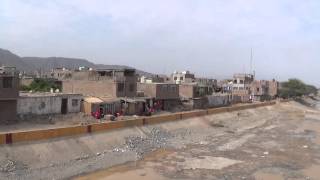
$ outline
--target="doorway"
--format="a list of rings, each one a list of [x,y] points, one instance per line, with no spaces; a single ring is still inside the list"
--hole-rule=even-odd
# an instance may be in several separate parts
[[[68,108],[68,99],[64,98],[62,99],[61,110],[62,115],[63,114],[67,114]]]

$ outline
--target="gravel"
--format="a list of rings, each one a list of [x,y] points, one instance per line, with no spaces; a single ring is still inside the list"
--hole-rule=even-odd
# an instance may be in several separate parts
[[[126,140],[125,144],[128,150],[135,151],[139,157],[141,157],[145,154],[153,151],[160,148],[165,148],[169,139],[174,137],[174,135],[167,131],[161,128],[153,128],[150,133],[146,133],[146,137],[136,136],[130,136],[126,138]]]
[[[0,164],[0,172],[6,173],[11,172],[13,172],[19,170],[27,169],[26,165],[23,164],[13,160],[7,159],[8,160],[1,161]]]

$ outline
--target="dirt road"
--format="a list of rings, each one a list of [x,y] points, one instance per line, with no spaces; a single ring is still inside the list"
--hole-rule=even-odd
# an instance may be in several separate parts
[[[48,142],[41,142],[0,147],[0,179],[70,179],[140,179],[222,179],[320,179],[320,111],[317,106],[307,107],[317,102],[309,99],[308,103],[288,102],[266,107],[229,113],[225,113],[163,124],[126,129],[105,133],[95,134],[91,136],[81,136],[76,138],[58,139]]]

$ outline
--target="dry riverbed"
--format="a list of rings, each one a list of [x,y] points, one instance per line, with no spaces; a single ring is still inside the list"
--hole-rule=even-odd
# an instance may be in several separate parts
[[[308,99],[308,103],[294,102],[282,103],[272,106],[229,113],[225,113],[175,122],[142,127],[137,127],[73,138],[65,138],[28,144],[28,143],[0,147],[0,179],[103,179],[107,180],[116,179],[157,179],[161,180],[174,179],[256,179],[260,180],[279,179],[320,179],[320,110],[314,105],[317,101]]]

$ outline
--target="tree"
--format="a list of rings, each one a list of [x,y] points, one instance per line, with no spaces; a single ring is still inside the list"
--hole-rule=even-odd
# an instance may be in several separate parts
[[[31,90],[37,92],[49,92],[51,88],[55,90],[56,89],[62,90],[61,89],[61,87],[54,82],[54,81],[46,79],[42,79],[38,78],[40,79],[36,79],[28,86],[22,86],[21,89],[25,91],[29,91]]]
[[[281,84],[281,88],[279,90],[279,96],[283,98],[286,98],[299,97],[304,95],[317,94],[318,89],[314,86],[305,84],[304,82],[298,79],[290,79],[286,82],[282,82]]]

